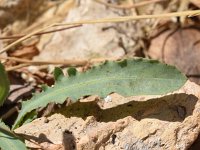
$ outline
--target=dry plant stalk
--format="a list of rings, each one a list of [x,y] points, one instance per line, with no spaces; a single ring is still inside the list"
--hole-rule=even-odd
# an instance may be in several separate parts
[[[73,22],[65,23],[57,23],[50,25],[38,30],[26,35],[26,36],[23,37],[10,44],[4,48],[0,51],[0,54],[7,51],[14,46],[23,41],[34,36],[39,33],[44,31],[50,28],[60,26],[72,26],[88,24],[106,23],[115,23],[129,21],[143,19],[149,19],[164,18],[169,17],[186,16],[193,16],[198,15],[200,14],[200,10],[194,10],[190,11],[178,12],[162,14],[154,15],[149,15],[131,16],[127,16],[111,18],[107,18],[91,20],[82,20]]]
[[[34,65],[46,65],[50,64],[59,65],[57,64],[67,65],[74,64],[75,66],[84,65],[89,61],[85,60],[72,60],[56,61],[36,61],[24,59],[13,57],[1,57],[0,55],[0,59],[9,60],[11,60],[22,63]]]
[[[167,1],[165,0],[158,0],[144,1],[131,5],[117,5],[108,3],[101,0],[93,0],[95,1],[106,6],[118,9],[132,9],[138,7],[139,7],[150,4],[160,2]]]
[[[83,25],[77,25],[73,26],[63,28],[57,29],[56,29],[44,32],[40,32],[34,35],[36,36],[40,35],[47,34],[51,33],[65,30],[78,27],[81,27]],[[26,35],[15,35],[13,36],[8,36],[0,37],[0,40],[11,39],[18,39],[23,37],[24,36]]]
[[[14,66],[4,69],[8,72],[9,71],[13,71],[18,69],[30,66],[30,64],[20,64],[15,66]]]
[[[0,51],[0,54],[5,52],[9,50],[11,48],[19,43],[32,37],[40,33],[41,32],[42,32],[48,29],[53,27],[60,26],[59,23],[54,23],[56,24],[52,24],[41,29],[35,31],[31,33],[26,35],[12,43],[7,46]],[[71,28],[75,26],[81,26],[81,24],[74,24],[76,25],[69,26],[66,28]]]
[[[58,65],[65,65],[67,67],[75,67],[84,66],[88,64],[98,63],[103,62],[107,60],[118,60],[121,58],[103,58],[93,59],[85,60],[87,59],[81,60],[71,60],[55,61],[36,61],[24,59],[12,57],[4,57],[0,56],[0,60],[11,60],[22,63],[23,64],[19,64],[19,65],[7,68],[6,67],[6,71],[11,71],[19,69],[27,66],[34,65],[51,65],[49,64]]]

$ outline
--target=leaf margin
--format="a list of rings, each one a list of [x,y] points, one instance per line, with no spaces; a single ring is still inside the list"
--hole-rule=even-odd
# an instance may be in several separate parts
[[[182,75],[182,79],[183,81],[178,88],[174,89],[175,90],[179,88],[185,83],[187,78],[181,72],[176,69],[176,67],[169,65],[161,63],[160,62],[156,60],[152,60],[141,58],[138,58],[134,59],[126,59],[119,61],[106,61],[102,64],[97,66],[93,66],[92,69],[89,70],[84,73],[81,73],[77,72],[77,73],[73,75],[73,74],[68,77],[61,78],[55,85],[53,88],[50,88],[50,86],[47,90],[51,89],[56,88],[55,86],[59,85],[60,82],[61,84],[63,79],[68,80],[69,80],[76,77],[81,75],[82,74],[86,74],[90,73],[95,70],[101,69],[107,65],[109,65],[113,63],[115,63],[121,67],[122,68],[126,67],[127,63],[127,61],[134,61],[134,63],[140,62],[142,61],[147,62],[151,64],[160,64],[164,66],[171,67],[172,71],[174,69],[176,71],[181,75]],[[35,98],[36,98],[40,95],[44,94],[44,92],[37,94],[29,100],[27,101],[22,102],[22,108],[18,117],[13,126],[13,129],[16,129],[19,125],[19,124],[23,118],[29,111],[28,109],[26,112],[26,108],[24,111],[23,106],[24,106],[28,104],[33,98],[33,102]],[[63,100],[58,100],[57,103],[62,103],[65,101]],[[164,93],[166,93],[172,92],[170,90]],[[44,104],[46,105],[41,107],[44,107],[48,104]],[[75,102],[79,100],[77,99],[76,99]],[[106,93],[109,94],[109,93],[110,92]],[[161,94],[165,94],[163,93],[161,93]],[[19,115],[22,114],[22,116]],[[115,92],[117,91],[112,91]],[[93,93],[96,94],[98,93]],[[35,107],[34,109],[36,109]]]

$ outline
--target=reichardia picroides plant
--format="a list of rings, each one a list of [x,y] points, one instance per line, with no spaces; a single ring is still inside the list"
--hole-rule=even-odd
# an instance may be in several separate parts
[[[53,87],[45,87],[43,92],[36,94],[29,100],[22,102],[22,107],[16,120],[13,126],[13,130],[22,125],[26,116],[38,108],[47,106],[48,103],[63,103],[69,96],[75,103],[81,97],[87,95],[98,95],[101,97],[105,97],[112,92],[116,92],[124,96],[145,95],[156,95],[165,94],[171,92],[180,88],[186,81],[186,77],[179,71],[175,67],[161,63],[157,61],[146,59],[139,58],[135,59],[127,59],[119,61],[107,61],[101,65],[97,65],[93,67],[89,70],[83,73],[79,73],[75,68],[68,68],[68,76],[64,76],[62,70],[58,68],[55,68],[54,75],[56,82]],[[5,71],[1,64],[0,89],[1,93],[5,92],[1,98],[5,99],[8,92],[9,83],[5,83],[5,81],[8,81]],[[7,134],[15,138],[11,138],[7,136],[3,137],[10,142],[16,142],[16,139],[19,145],[23,144],[12,131],[11,132],[2,121],[0,124],[1,128],[6,128],[9,132],[0,132],[0,134]],[[0,141],[0,147],[4,148],[3,147],[4,142],[2,139],[3,145]]]
[[[186,77],[179,71],[175,67],[161,63],[155,60],[151,60],[139,58],[135,59],[127,59],[119,61],[107,61],[100,65],[95,66],[89,70],[83,73],[77,72],[75,68],[68,69],[68,77],[64,76],[62,71],[57,68],[54,73],[55,74],[56,84],[52,87],[46,87],[44,91],[39,94],[34,95],[31,99],[22,103],[22,108],[14,125],[13,124],[13,129],[19,127],[22,123],[25,116],[30,112],[40,107],[45,107],[49,103],[62,103],[69,97],[75,102],[81,97],[87,95],[98,95],[101,97],[105,97],[112,92],[116,92],[124,96],[145,95],[158,95],[167,93],[176,90],[182,86],[186,82]]]

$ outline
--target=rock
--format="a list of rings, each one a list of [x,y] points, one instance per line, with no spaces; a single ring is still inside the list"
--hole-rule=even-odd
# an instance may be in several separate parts
[[[53,59],[56,60],[65,59],[86,58],[104,56],[108,57],[110,56],[115,57],[119,57],[124,55],[124,49],[118,46],[120,41],[119,40],[119,36],[113,24],[100,24],[98,25],[85,25],[82,27],[68,30],[60,32],[54,34],[50,41],[46,43],[40,43],[42,46],[39,45],[40,49],[42,50],[39,56],[34,59],[38,60],[41,59],[45,60],[49,60]],[[64,22],[70,22],[76,20],[90,19],[108,17],[119,16],[113,12],[109,10],[104,6],[90,0],[80,1],[80,6],[70,10],[69,14]]]
[[[39,144],[47,142],[53,145],[63,145],[63,148],[68,149],[88,150],[89,149],[103,149],[107,150],[114,149],[150,149],[155,150],[162,149],[185,150],[189,148],[199,135],[200,129],[200,87],[194,83],[188,81],[181,89],[168,95],[144,100],[146,98],[140,98],[135,101],[137,97],[132,97],[132,101],[122,98],[121,101],[126,100],[123,105],[120,101],[117,106],[117,100],[114,104],[113,108],[109,108],[102,110],[97,110],[96,112],[100,116],[87,116],[85,120],[73,114],[68,118],[60,114],[55,114],[47,118],[43,117],[37,119],[32,122],[22,126],[15,130],[16,133],[21,134],[25,136]],[[38,147],[31,142],[26,141],[26,145],[33,148]],[[107,102],[101,103],[101,107],[104,107]],[[106,121],[105,116],[110,116]],[[127,111],[124,116],[118,114],[122,114]],[[114,96],[112,96],[112,101],[114,101]]]
[[[141,48],[141,40],[145,35],[144,29],[149,28],[153,22],[144,20],[142,21],[136,21],[120,23],[108,23],[96,24],[84,25],[81,27],[63,31],[55,33],[49,41],[43,43],[45,36],[41,39],[41,41],[38,46],[41,51],[40,55],[36,57],[35,56],[35,60],[43,60],[78,59],[82,59],[102,57],[111,57],[118,58],[128,53],[135,56],[135,52]],[[81,20],[95,19],[117,17],[128,15],[136,15],[135,11],[115,9],[105,6],[94,1],[88,0],[82,0],[78,6],[70,10],[64,22],[71,22]],[[150,5],[151,7],[155,5]],[[153,10],[149,12],[154,12]]]

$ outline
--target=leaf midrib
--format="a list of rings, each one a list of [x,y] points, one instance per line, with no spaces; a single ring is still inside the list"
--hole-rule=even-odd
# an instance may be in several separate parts
[[[45,95],[40,95],[40,98],[37,99],[45,99],[42,97],[47,97],[49,100],[49,98],[55,96],[53,95],[62,94],[63,92],[67,92],[69,90],[67,89],[72,89],[90,84],[91,86],[94,83],[102,82],[102,80],[103,79],[104,79],[103,81],[110,80],[108,81],[113,80],[124,80],[137,79],[141,79],[143,78],[134,77],[136,76],[133,76],[129,77],[109,77],[101,78],[88,81],[82,83],[78,83],[70,85],[66,87],[62,87],[58,89],[55,89],[53,92],[44,94]],[[182,80],[180,79],[173,79],[167,78],[169,79],[163,78],[146,78],[144,79],[159,80]],[[38,100],[33,100],[30,104],[29,106],[34,106],[35,104],[35,102],[36,104]],[[27,111],[25,108],[23,112],[27,112]],[[27,109],[29,108],[27,107],[26,107]]]

